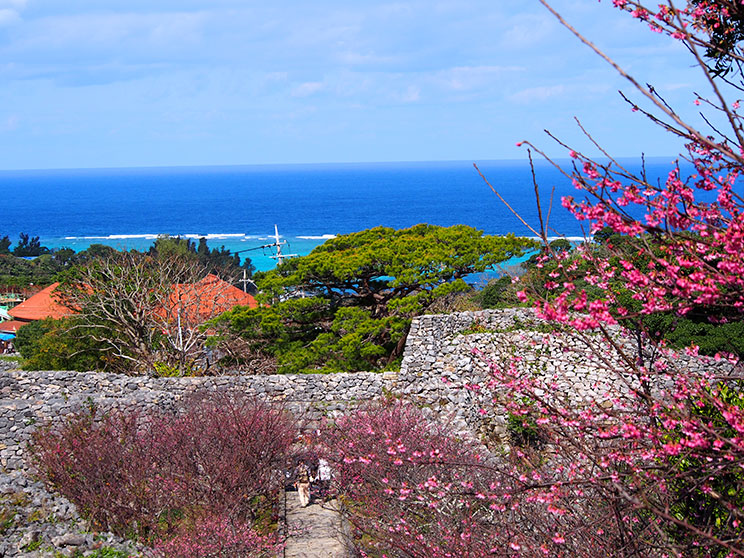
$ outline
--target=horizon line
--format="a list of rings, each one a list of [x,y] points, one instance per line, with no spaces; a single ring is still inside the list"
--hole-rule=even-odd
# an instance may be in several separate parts
[[[35,172],[94,171],[119,170],[162,170],[185,169],[233,169],[237,168],[326,167],[350,167],[367,165],[371,166],[394,165],[412,165],[465,163],[470,165],[475,164],[502,163],[524,163],[529,164],[529,160],[525,154],[525,158],[481,159],[410,160],[341,162],[307,162],[273,163],[195,164],[174,164],[131,166],[58,167],[23,168],[11,169],[0,169],[0,174]],[[665,160],[671,164],[681,156],[670,156],[634,156],[614,157],[619,161]],[[574,160],[569,157],[552,158],[553,161],[563,163]],[[551,164],[545,158],[534,159],[537,164]],[[593,160],[600,161],[607,160],[607,157],[598,157]]]

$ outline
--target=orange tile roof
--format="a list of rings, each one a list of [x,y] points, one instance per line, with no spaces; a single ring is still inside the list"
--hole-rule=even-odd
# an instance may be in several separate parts
[[[248,306],[255,309],[258,305],[255,298],[214,275],[210,274],[200,281],[192,284],[175,284],[171,293],[168,308],[157,311],[160,316],[175,317],[180,309],[182,318],[198,323],[202,323],[238,305]],[[9,311],[10,315],[18,320],[31,321],[50,317],[57,319],[72,315],[73,311],[62,304],[54,291],[60,283],[54,283]]]
[[[195,284],[188,283],[176,284],[171,292],[167,308],[161,309],[158,313],[162,316],[175,320],[180,311],[181,318],[194,323],[202,323],[238,305],[248,306],[255,309],[258,305],[255,298],[214,275],[210,274]]]
[[[18,329],[24,325],[30,323],[26,321],[13,320],[11,321],[7,321],[0,323],[0,332],[5,333],[16,333]]]
[[[54,291],[59,285],[58,281],[35,294],[22,303],[11,309],[7,312],[14,318],[28,321],[49,318],[59,319],[70,315],[74,312],[62,304],[58,296]]]

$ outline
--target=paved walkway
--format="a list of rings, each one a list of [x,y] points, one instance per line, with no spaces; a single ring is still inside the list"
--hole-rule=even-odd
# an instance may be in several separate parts
[[[344,544],[343,523],[335,501],[320,503],[312,503],[303,509],[300,505],[297,492],[289,490],[286,494],[286,520],[289,534],[285,549],[285,558],[348,558],[350,554]]]

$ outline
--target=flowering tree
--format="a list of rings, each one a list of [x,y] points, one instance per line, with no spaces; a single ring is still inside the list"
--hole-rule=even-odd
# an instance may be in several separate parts
[[[615,67],[649,103],[648,109],[631,102],[633,108],[687,141],[687,153],[682,157],[693,169],[689,173],[677,162],[659,185],[609,156],[600,162],[572,149],[573,168],[563,172],[584,195],[583,200],[565,196],[561,203],[578,219],[589,223],[592,234],[608,227],[616,236],[600,250],[590,241],[579,247],[579,255],[547,249],[540,265],[551,268],[544,283],[521,290],[520,299],[533,302],[540,317],[567,326],[590,345],[599,335],[605,345],[593,355],[607,375],[623,380],[624,391],[586,405],[554,396],[555,378],[533,373],[520,363],[494,363],[492,386],[502,391],[510,412],[538,428],[552,452],[551,458],[517,449],[530,480],[524,485],[524,503],[541,504],[546,518],[556,517],[556,538],[541,542],[525,532],[514,543],[527,553],[560,553],[579,555],[646,556],[744,556],[744,396],[741,369],[735,357],[717,354],[715,359],[697,358],[697,346],[687,347],[685,355],[674,353],[648,327],[648,317],[661,312],[684,316],[694,312],[718,323],[744,319],[744,204],[738,181],[744,158],[739,102],[726,100],[725,92],[742,88],[739,45],[742,9],[740,2],[692,0],[679,9],[671,1],[652,8],[637,2],[614,0],[613,5],[686,45],[712,90],[711,98],[695,97],[694,102],[715,111],[718,123],[703,133],[681,118],[652,87],[642,85],[565,22],[545,1],[541,0],[569,29]],[[607,515],[591,516],[573,506],[589,493],[602,498]],[[570,534],[558,528],[569,517],[574,523]],[[591,540],[591,553],[574,545],[580,540]]]
[[[153,409],[145,411],[117,410],[102,412],[94,405],[73,413],[62,421],[47,424],[35,432],[29,448],[30,457],[40,478],[72,501],[94,529],[106,529],[155,545],[158,555],[172,558],[201,557],[275,556],[281,542],[275,531],[278,509],[277,495],[284,485],[284,472],[293,455],[293,446],[298,436],[298,423],[285,409],[232,391],[199,391],[179,403],[173,414]]]
[[[472,558],[489,555],[489,550],[517,527],[496,528],[498,514],[504,510],[503,491],[494,476],[494,469],[485,462],[481,447],[458,439],[446,426],[428,422],[417,407],[407,404],[389,401],[377,406],[368,407],[342,418],[324,433],[321,452],[329,461],[350,522],[355,531],[363,556],[402,556],[420,558],[442,558],[455,555]]]

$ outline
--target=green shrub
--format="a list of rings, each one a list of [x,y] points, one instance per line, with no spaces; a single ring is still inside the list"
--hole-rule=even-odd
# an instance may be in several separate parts
[[[64,319],[60,320],[46,319],[29,323],[23,326],[18,330],[16,338],[16,346],[24,360],[23,368],[29,370],[70,370],[85,371],[105,368],[106,360],[104,347],[94,341],[90,334],[83,329],[76,329],[74,319]]]
[[[705,355],[712,355],[722,352],[732,353],[740,357],[744,355],[744,322],[732,322],[719,324],[711,323],[704,318],[691,318],[677,316],[673,314],[656,314],[644,318],[644,324],[648,331],[653,337],[666,339],[673,347],[682,348],[697,344],[699,348],[699,353]]]
[[[482,308],[500,308],[506,306],[514,306],[520,304],[516,294],[516,290],[512,284],[510,276],[504,276],[497,279],[490,281],[486,287],[478,293],[477,298]]]
[[[506,422],[506,428],[511,440],[515,445],[523,447],[529,446],[536,447],[540,445],[542,440],[538,426],[534,418],[527,416],[519,416],[509,412]]]
[[[126,552],[110,547],[103,547],[94,551],[93,553],[88,555],[88,558],[129,558],[130,554]]]
[[[675,518],[704,529],[710,533],[721,536],[729,529],[732,523],[736,524],[737,515],[736,510],[744,509],[744,493],[740,490],[744,476],[744,471],[740,468],[735,468],[709,476],[702,482],[698,472],[705,467],[700,458],[685,456],[670,460],[677,465],[678,474],[670,483],[670,489],[675,498],[669,509]],[[725,411],[719,405],[740,409],[744,409],[744,383],[740,381],[728,384],[719,384],[712,389],[710,398],[702,397],[693,408],[693,418],[722,434],[722,440],[735,440],[739,433]],[[694,544],[694,537],[690,536],[689,532],[676,526],[672,526],[671,535],[679,542]],[[722,549],[717,552],[705,555],[720,558],[730,556],[729,552]]]
[[[13,510],[3,505],[0,509],[0,536],[13,526],[15,519],[16,514]]]

